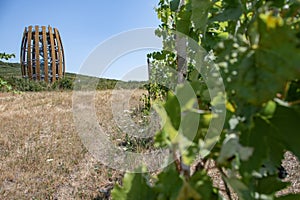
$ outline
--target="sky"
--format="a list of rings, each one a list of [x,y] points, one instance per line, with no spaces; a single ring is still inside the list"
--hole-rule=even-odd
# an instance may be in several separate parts
[[[53,0],[49,1],[43,0],[0,0],[0,52],[11,53],[15,53],[16,57],[8,62],[19,62],[21,41],[24,28],[30,25],[42,25],[55,27],[59,30],[64,48],[67,72],[79,73],[82,66],[93,50],[102,43],[110,39],[119,34],[135,29],[147,28],[148,27],[157,28],[160,23],[154,9],[159,0],[115,0],[111,1],[97,0],[88,0],[84,1],[74,0]],[[106,73],[100,76],[107,78],[134,80],[147,80],[146,54],[154,49],[144,50],[132,52],[115,59],[106,71]],[[133,70],[137,66],[141,66],[138,73],[132,76],[126,73]]]

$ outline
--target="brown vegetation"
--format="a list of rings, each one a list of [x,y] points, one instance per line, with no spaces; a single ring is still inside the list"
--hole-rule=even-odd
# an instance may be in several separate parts
[[[73,122],[72,103],[72,92],[43,92],[39,93],[24,93],[20,94],[4,93],[0,93],[0,120],[1,118],[0,130],[0,199],[28,199],[32,198],[45,199],[89,199],[101,196],[102,186],[106,186],[118,176],[118,172],[104,167],[91,156],[81,142]],[[99,118],[99,122],[103,128],[111,133],[117,133],[112,120],[112,115],[110,109],[110,91],[98,91],[96,97],[96,105]],[[142,92],[138,91],[133,97],[133,104],[139,103],[139,99]],[[122,137],[122,133],[113,138]]]

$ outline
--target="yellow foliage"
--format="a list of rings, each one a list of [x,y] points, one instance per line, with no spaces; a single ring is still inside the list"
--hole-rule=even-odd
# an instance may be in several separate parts
[[[234,107],[231,103],[227,101],[226,104],[226,109],[233,113],[235,112],[235,108]]]
[[[266,24],[268,28],[273,29],[280,26],[283,26],[284,22],[282,18],[279,16],[273,16],[271,12],[270,12],[266,14],[260,14],[259,16]]]

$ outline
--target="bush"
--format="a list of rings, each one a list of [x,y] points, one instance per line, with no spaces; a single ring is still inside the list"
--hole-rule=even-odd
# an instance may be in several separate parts
[[[11,77],[7,79],[8,84],[10,84],[14,90],[21,91],[35,91],[33,92],[42,91],[48,91],[50,88],[48,84],[43,81],[36,81],[28,79],[12,77]]]
[[[6,79],[1,79],[0,85],[1,91],[8,91],[12,90],[19,91],[30,91],[34,92],[45,91],[58,90],[56,89],[63,90],[72,90],[73,88],[73,80],[67,78],[63,78],[51,84],[47,83],[43,81],[39,81],[22,78],[11,77]]]
[[[6,92],[11,91],[12,88],[11,85],[8,84],[7,81],[6,81],[1,78],[0,79],[0,91],[2,92]]]
[[[64,77],[65,78],[62,78],[52,84],[52,89],[67,90],[72,90],[74,85],[73,80],[72,80],[68,78]]]

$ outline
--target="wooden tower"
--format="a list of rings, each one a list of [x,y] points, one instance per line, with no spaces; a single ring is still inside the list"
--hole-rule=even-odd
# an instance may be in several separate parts
[[[43,80],[47,82],[53,82],[63,77],[65,73],[65,65],[64,52],[60,35],[57,29],[49,26],[47,28],[44,26],[38,27],[40,26],[30,26],[25,28],[23,35],[21,46],[20,59],[22,75],[25,78],[36,80]]]

